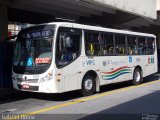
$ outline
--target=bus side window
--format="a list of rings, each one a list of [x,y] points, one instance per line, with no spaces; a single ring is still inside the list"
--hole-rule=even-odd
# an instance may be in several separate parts
[[[127,54],[130,55],[137,55],[138,53],[138,45],[137,38],[134,36],[127,36],[127,50],[128,50]]]
[[[101,36],[100,38],[100,33],[95,31],[85,31],[85,47],[86,55],[93,56],[97,56],[101,55],[100,44],[101,46],[100,42]]]
[[[102,55],[106,56],[107,55],[114,55],[114,41],[113,43],[114,39],[113,41],[113,35],[108,33],[103,33],[101,34],[101,38],[103,41],[103,45],[101,46],[102,48],[101,47],[102,51]]]
[[[115,48],[117,56],[118,55],[125,55],[126,53],[126,47],[125,36],[123,35],[116,35],[115,38],[115,42],[116,48]]]
[[[86,51],[88,55],[94,55],[94,46],[91,42],[90,44],[87,44],[86,47]]]
[[[147,43],[148,53],[149,55],[153,55],[155,50],[155,42],[154,38],[147,38]]]
[[[148,40],[144,37],[139,37],[138,40],[138,51],[139,49],[138,54],[141,55],[146,55],[147,53],[147,44],[146,40]]]
[[[56,45],[56,63],[57,67],[65,66],[66,65],[70,63],[72,62],[70,61],[73,61],[80,55],[81,47],[80,48],[81,42],[80,44],[81,40],[81,31],[76,29],[70,28],[65,28],[61,27],[63,28],[59,28],[58,33]]]
[[[128,48],[128,54],[131,55],[133,54],[133,48],[129,47]]]

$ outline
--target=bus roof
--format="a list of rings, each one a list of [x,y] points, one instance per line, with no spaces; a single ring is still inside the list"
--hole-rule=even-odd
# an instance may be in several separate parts
[[[139,32],[135,32],[127,30],[122,30],[107,28],[98,26],[94,26],[81,24],[76,23],[64,22],[53,22],[49,23],[41,24],[42,25],[50,25],[65,26],[63,27],[67,26],[65,27],[69,26],[73,26],[75,28],[84,29],[89,30],[93,30],[106,32],[117,33],[122,34],[135,35],[144,36],[153,37],[157,37],[153,34],[143,33]]]

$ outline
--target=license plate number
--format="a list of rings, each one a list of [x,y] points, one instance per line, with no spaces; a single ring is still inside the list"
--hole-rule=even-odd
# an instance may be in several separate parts
[[[29,87],[29,85],[28,84],[24,84],[23,83],[22,88],[28,89]]]

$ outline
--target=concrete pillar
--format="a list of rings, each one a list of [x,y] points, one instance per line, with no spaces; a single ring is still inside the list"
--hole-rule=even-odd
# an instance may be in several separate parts
[[[8,35],[8,14],[7,5],[5,4],[1,4],[0,2],[0,42],[4,41],[7,37]]]

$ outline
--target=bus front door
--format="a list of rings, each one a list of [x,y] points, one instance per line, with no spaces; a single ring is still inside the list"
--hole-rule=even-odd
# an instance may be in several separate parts
[[[78,59],[76,60],[70,64],[66,66],[63,68],[62,69],[62,78],[64,82],[63,81],[64,86],[63,84],[64,88],[64,91],[68,91],[75,90],[78,88],[78,80],[81,73],[80,74],[79,66],[78,66],[80,62],[80,60]]]

